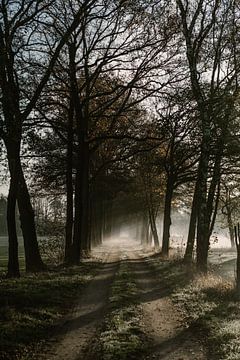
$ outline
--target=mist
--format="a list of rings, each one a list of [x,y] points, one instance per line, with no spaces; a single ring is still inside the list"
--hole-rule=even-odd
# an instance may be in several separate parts
[[[137,216],[126,216],[122,215],[115,219],[113,223],[110,235],[104,237],[103,241],[108,242],[113,241],[119,244],[126,241],[140,244],[141,242],[138,229],[141,227],[142,223]],[[190,216],[186,211],[182,211],[174,210],[171,217],[172,221],[170,229],[170,247],[177,249],[182,252],[183,252],[186,246]],[[231,244],[228,229],[224,228],[220,217],[218,217],[212,235],[210,239],[210,249],[216,249],[220,248],[225,249],[231,249]],[[163,221],[163,213],[160,213],[157,218],[156,222],[160,245],[160,249],[162,245]],[[154,244],[152,240],[151,245],[154,248]]]

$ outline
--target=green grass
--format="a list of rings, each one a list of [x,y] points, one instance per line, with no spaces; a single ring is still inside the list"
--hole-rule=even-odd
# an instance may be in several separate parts
[[[53,271],[46,272],[36,275],[25,275],[19,279],[8,279],[0,278],[0,341],[1,345],[0,354],[0,359],[12,360],[16,359],[27,360],[38,358],[37,353],[54,329],[57,321],[63,317],[71,308],[85,285],[91,278],[99,265],[96,263],[84,263],[77,267],[63,268]]]
[[[7,273],[8,262],[8,258],[7,256],[5,257],[0,257],[0,277],[2,273]],[[20,258],[19,256],[19,268],[21,273],[25,271],[25,259],[22,255]]]
[[[145,349],[145,341],[144,336],[140,329],[141,310],[137,301],[137,288],[130,271],[128,263],[126,262],[121,264],[113,285],[111,289],[110,302],[110,312],[106,318],[98,340],[97,348],[94,349],[94,354],[98,354],[97,358],[103,360],[117,360],[138,359],[140,355]]]

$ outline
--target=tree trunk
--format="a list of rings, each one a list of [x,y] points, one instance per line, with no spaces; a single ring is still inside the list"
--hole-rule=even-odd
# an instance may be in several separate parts
[[[210,140],[208,132],[209,130],[204,124],[203,129],[203,137],[202,142],[200,159],[199,163],[197,184],[198,194],[198,206],[197,217],[198,221],[197,226],[197,268],[199,272],[207,272],[207,263],[209,246],[208,241],[208,233],[207,208],[207,182],[209,167],[209,144]]]
[[[220,196],[220,178],[219,181],[216,194],[215,199],[214,207],[209,228],[209,244],[210,242],[210,237],[213,231],[217,215],[218,207]]]
[[[147,245],[148,229],[149,225],[148,227],[148,218],[146,213],[144,212],[143,211],[141,226],[141,233],[140,237],[141,239],[141,243],[144,247],[145,246]]]
[[[148,221],[147,236],[147,246],[150,247],[152,246],[152,242],[153,236],[150,224]]]
[[[167,184],[165,198],[164,212],[163,229],[162,251],[163,256],[168,256],[169,254],[170,231],[171,221],[171,207],[172,199],[174,188],[174,181],[171,175],[169,175],[167,180]]]
[[[236,269],[236,294],[237,300],[240,300],[240,227],[239,222],[234,228],[235,241],[237,252]]]
[[[217,212],[220,193],[221,168],[221,163],[223,154],[224,146],[224,142],[225,132],[223,132],[218,141],[217,152],[216,151],[214,166],[212,178],[209,189],[207,203],[207,213],[208,235],[208,245],[210,245],[210,238],[212,234],[214,228]]]
[[[191,214],[190,219],[188,235],[186,249],[184,257],[184,262],[187,263],[191,263],[193,259],[193,253],[195,238],[196,231],[197,217],[197,187],[195,187],[193,199],[192,204]]]
[[[89,229],[89,187],[88,180],[89,182],[88,173],[89,162],[88,153],[88,145],[85,140],[80,138],[79,148],[77,157],[78,157],[77,173],[76,174],[75,197],[75,218],[74,223],[73,246],[73,260],[74,264],[79,263],[81,254],[87,253],[90,249],[88,233]]]
[[[227,218],[229,233],[231,244],[231,248],[234,249],[236,248],[234,234],[234,225],[232,217],[232,213],[230,208],[228,204],[226,207],[227,213]]]
[[[8,237],[9,244],[8,255],[8,268],[7,277],[18,277],[20,276],[18,256],[18,241],[16,227],[16,212],[17,190],[18,178],[16,166],[14,160],[9,160],[9,166],[11,175],[9,191],[8,195],[7,208],[7,215]]]
[[[71,95],[70,101],[68,119],[68,124],[67,145],[67,149],[66,180],[67,203],[66,214],[65,237],[65,262],[68,263],[70,259],[71,255],[72,244],[73,228],[73,177],[72,173],[73,167],[73,143],[74,139],[73,130],[73,121],[74,113],[73,100]]]
[[[7,277],[18,277],[20,276],[18,256],[18,242],[16,224],[16,207],[19,177],[20,170],[19,166],[20,162],[18,160],[20,148],[20,141],[9,140],[5,143],[7,150],[7,156],[10,175],[10,184],[8,196],[7,207],[7,216],[8,238],[9,243],[8,256],[8,268]]]
[[[83,254],[88,253],[91,249],[91,243],[89,235],[90,222],[89,209],[89,197],[90,199],[89,193],[90,189],[89,188],[89,146],[86,137],[86,131],[85,134],[83,146],[83,156],[82,163],[83,161],[82,174],[82,210],[83,208],[82,214],[82,218],[81,223],[82,221],[81,240],[81,251]]]
[[[30,197],[24,176],[22,171],[21,164],[19,164],[20,168],[19,186],[18,187],[17,199],[20,216],[21,225],[24,242],[25,255],[26,269],[27,272],[35,272],[44,271],[45,267],[41,258],[38,245],[35,225],[34,212],[30,199]]]
[[[77,164],[76,169],[75,196],[75,212],[73,234],[73,239],[70,263],[79,264],[81,253],[88,251],[90,247],[89,242],[88,229],[89,231],[89,145],[87,140],[88,124],[88,119],[85,114],[80,98],[76,74],[76,65],[75,61],[76,53],[76,48],[74,43],[69,46],[70,72],[72,98],[76,116],[77,134],[77,143],[78,141],[76,159]]]
[[[154,243],[154,247],[157,249],[159,249],[159,240],[157,231],[156,222],[156,217],[153,211],[153,209],[149,209],[149,221],[153,238]]]

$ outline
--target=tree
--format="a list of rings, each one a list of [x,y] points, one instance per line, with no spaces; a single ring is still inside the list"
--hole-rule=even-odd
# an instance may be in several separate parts
[[[223,126],[219,125],[219,118],[223,122],[225,118],[225,127],[229,119],[231,108],[234,102],[229,107],[229,101],[225,102],[226,93],[231,103],[234,98],[237,87],[237,75],[238,69],[236,66],[236,48],[233,43],[231,34],[235,34],[235,24],[234,19],[235,9],[232,3],[223,3],[217,0],[210,3],[203,0],[194,2],[190,5],[188,1],[178,0],[177,2],[179,13],[179,17],[185,42],[185,52],[188,65],[189,77],[193,95],[197,105],[199,115],[201,130],[201,150],[195,192],[195,198],[194,205],[196,206],[197,220],[197,266],[199,270],[205,272],[207,269],[207,262],[209,243],[209,235],[213,226],[214,213],[213,200],[216,199],[219,180],[222,157],[225,144],[225,133],[223,130]],[[214,169],[212,173],[212,180],[208,192],[208,184],[210,169],[210,164],[211,146],[213,139],[213,129],[215,129],[215,134],[220,132],[217,142],[217,150],[214,161]],[[230,45],[226,48],[225,43],[227,38]],[[221,71],[224,66],[226,72]]]
[[[74,206],[75,210],[75,218],[72,239],[71,263],[78,263],[82,252],[89,250],[89,184],[91,156],[106,139],[113,138],[132,137],[128,132],[128,112],[139,103],[170,82],[173,76],[163,68],[167,63],[166,57],[162,56],[172,35],[171,31],[162,30],[157,38],[152,19],[150,24],[146,23],[152,16],[150,10],[152,6],[151,2],[146,5],[142,4],[137,11],[123,2],[119,3],[97,1],[85,10],[79,26],[69,39],[67,49],[55,68],[56,74],[56,84],[63,81],[67,86],[70,98],[69,103],[73,107],[75,132],[75,163],[76,169]],[[70,214],[69,222],[72,217],[72,193],[69,197],[70,204],[69,208]],[[72,6],[70,15],[74,18],[78,7]],[[57,30],[60,34],[65,32],[63,21]],[[157,79],[157,74],[161,69],[163,82]],[[66,18],[66,8],[69,13],[69,7],[64,5],[63,18]],[[57,69],[61,69],[65,75],[59,77]],[[51,93],[51,99],[57,99],[53,89]],[[100,135],[94,132],[96,128],[100,130]],[[70,244],[71,233],[66,243]]]
[[[138,163],[139,161],[139,167],[138,171],[141,183],[142,183],[142,190],[140,187],[139,192],[144,194],[144,202],[143,215],[142,232],[141,236],[143,244],[151,245],[151,242],[149,238],[149,230],[154,243],[155,248],[159,249],[160,245],[159,242],[159,238],[156,221],[159,211],[161,198],[162,198],[161,188],[163,182],[161,169],[157,166],[156,161],[156,151],[153,150],[139,156]]]
[[[18,245],[16,229],[15,212],[16,204],[18,200],[22,230],[23,232],[27,271],[38,271],[44,268],[38,249],[34,219],[34,215],[26,182],[23,174],[20,157],[23,127],[32,111],[50,77],[53,68],[63,47],[74,29],[78,26],[83,10],[91,6],[94,1],[83,1],[70,25],[60,39],[56,38],[49,43],[48,35],[54,25],[51,13],[53,1],[23,0],[17,3],[12,1],[2,1],[0,7],[0,71],[1,111],[0,134],[6,147],[10,176],[10,184],[8,198],[8,206],[7,215],[9,242],[9,255],[8,276],[19,276],[19,270],[17,249]],[[46,50],[51,46],[55,49],[42,57],[38,55]]]
[[[167,104],[166,109],[167,116],[162,126],[162,131],[166,139],[162,147],[162,164],[165,172],[166,184],[164,207],[163,232],[162,247],[162,254],[168,257],[169,253],[170,230],[171,222],[171,210],[173,197],[174,193],[180,185],[193,181],[195,177],[195,166],[198,161],[198,155],[197,157],[199,147],[198,136],[198,132],[195,109],[191,107],[191,102],[186,98],[179,97],[174,100],[174,98]]]

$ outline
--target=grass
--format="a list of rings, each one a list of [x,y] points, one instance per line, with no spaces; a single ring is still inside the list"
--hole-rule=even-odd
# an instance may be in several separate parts
[[[53,333],[57,323],[72,307],[77,297],[96,271],[98,264],[96,263],[86,262],[77,267],[65,268],[59,268],[55,271],[50,271],[35,275],[25,275],[18,279],[8,279],[0,278],[0,344],[1,342],[0,357],[1,360],[17,360],[38,359],[37,353],[38,353],[49,336]]]
[[[234,286],[233,282],[228,281],[219,276],[214,273],[214,268],[205,276],[197,275],[194,268],[190,269],[183,264],[182,261],[172,261],[153,259],[149,262],[161,276],[161,282],[164,283],[169,290],[169,294],[174,302],[185,312],[185,319],[186,323],[205,345],[208,352],[208,358],[212,360],[240,360],[240,303],[235,300]]]
[[[140,329],[140,325],[141,311],[137,301],[137,288],[133,278],[130,272],[129,266],[127,262],[122,262],[118,273],[111,289],[110,302],[110,310],[105,320],[98,339],[97,349],[94,350],[94,354],[98,353],[98,359],[105,360],[115,360],[138,359],[144,350],[145,346],[144,336]]]
[[[209,358],[221,360],[239,360],[240,356],[240,304],[235,299],[234,288],[233,283],[225,280],[219,276],[210,273],[204,277],[197,277],[185,288],[177,290],[173,295],[174,299],[185,308],[188,316],[187,321],[190,326],[197,332],[199,336],[205,340],[208,350]]]
[[[6,245],[1,245],[1,239],[3,239],[3,237],[0,237],[0,274],[7,271],[8,259],[8,246]],[[19,263],[20,271],[24,271],[25,266],[24,249],[22,244],[20,244],[19,249]]]

